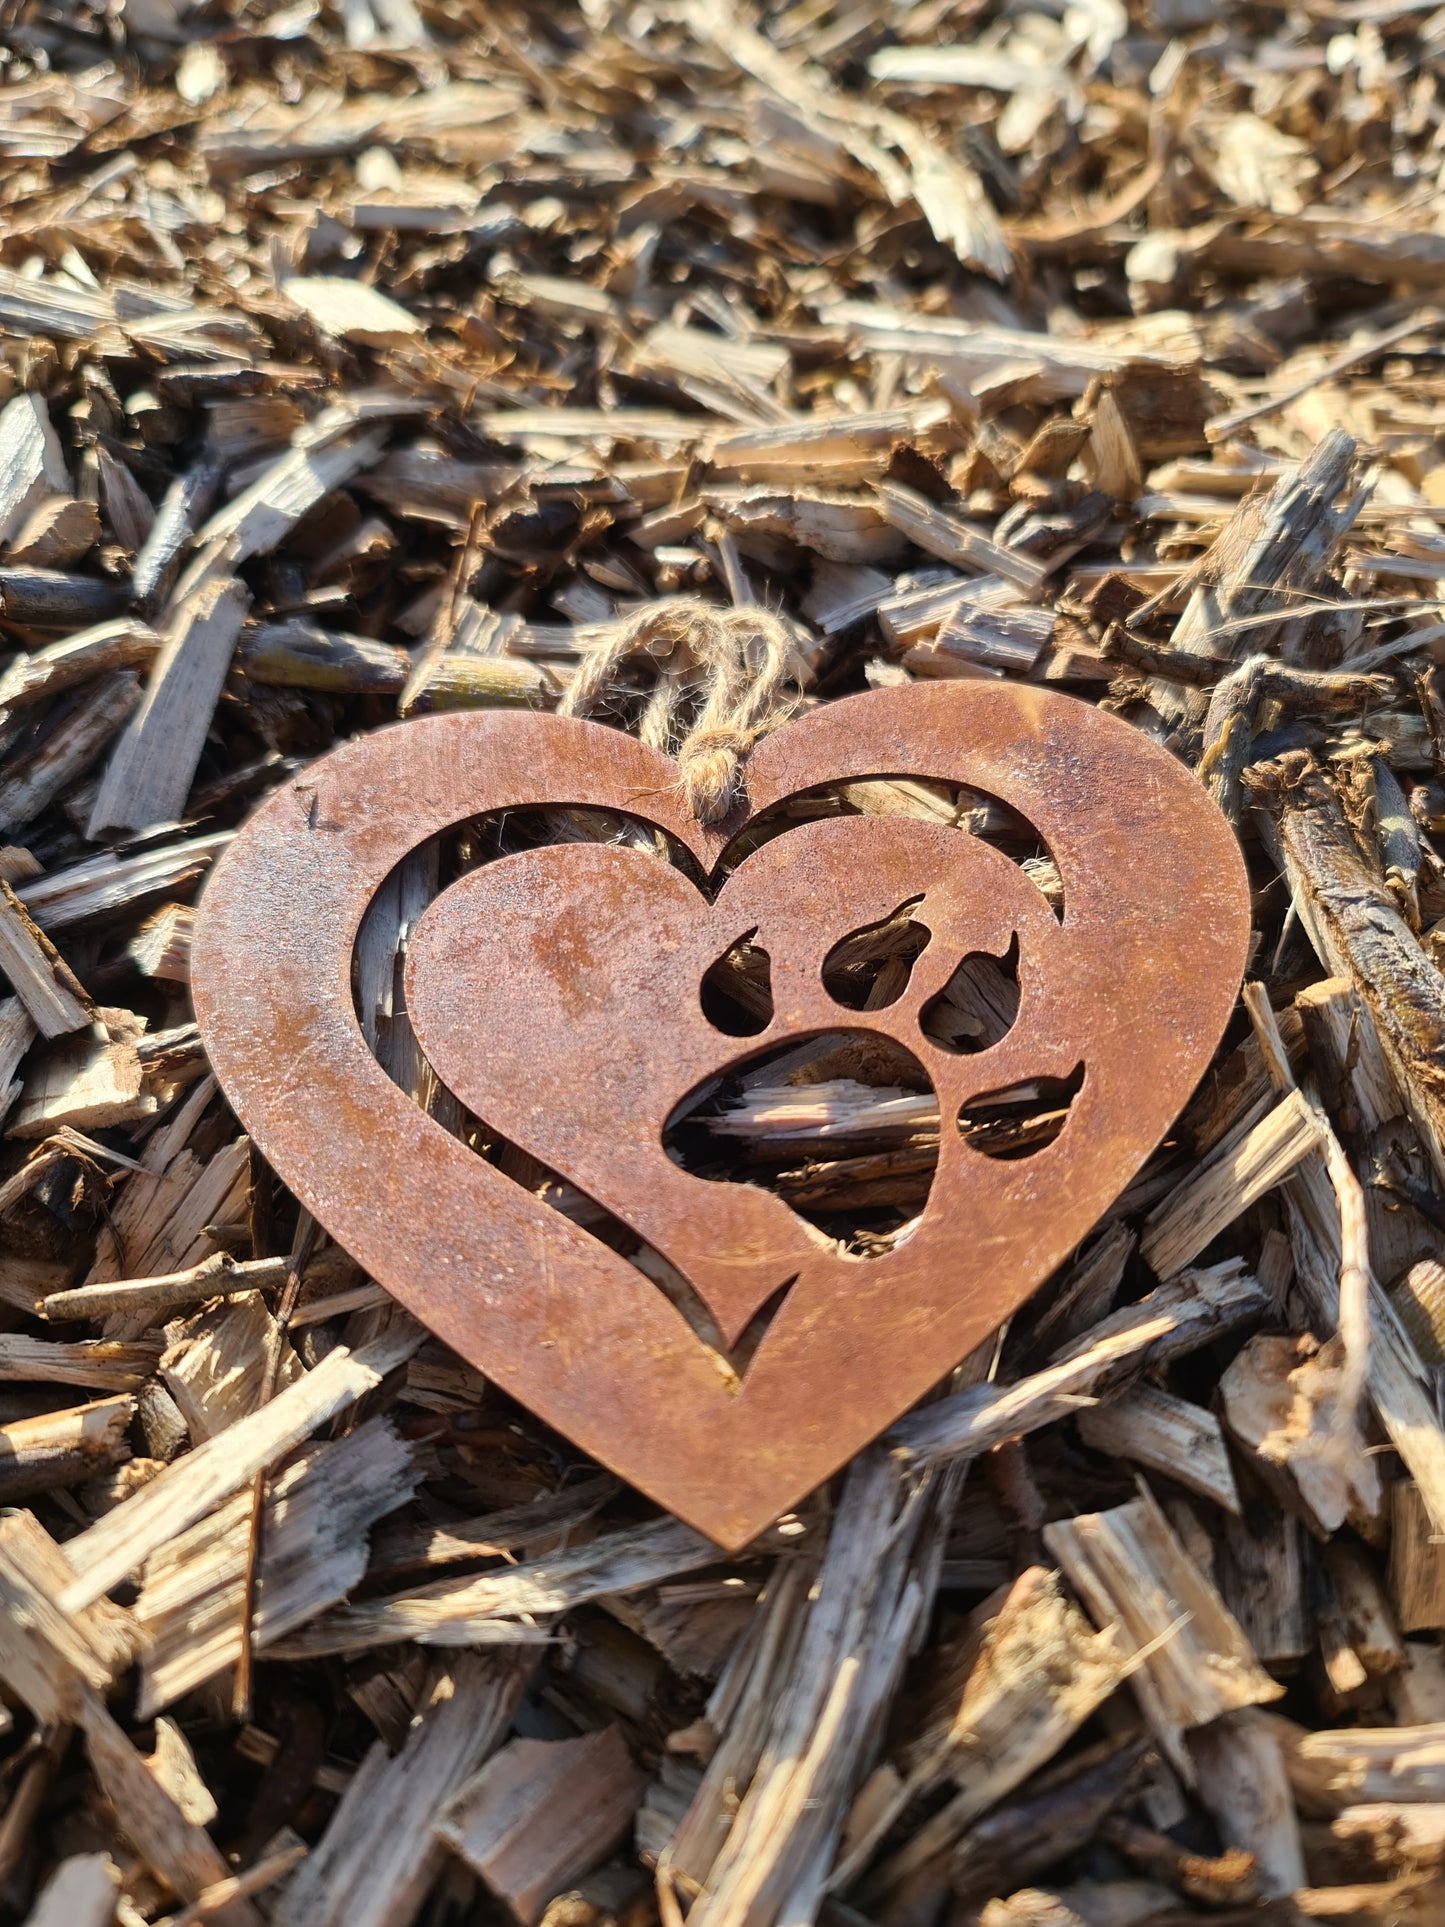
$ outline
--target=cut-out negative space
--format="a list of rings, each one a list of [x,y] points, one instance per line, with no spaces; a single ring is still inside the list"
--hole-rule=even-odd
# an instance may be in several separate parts
[[[991,1158],[1009,1160],[1030,1157],[1054,1144],[1064,1129],[1074,1102],[1084,1085],[1085,1067],[1080,1063],[1066,1078],[1042,1077],[1020,1080],[1009,1087],[983,1093],[967,1100],[958,1113],[958,1129],[970,1149]]]
[[[931,941],[932,934],[926,923],[913,914],[920,900],[915,898],[898,907],[890,916],[849,933],[831,948],[822,965],[823,984],[833,999],[846,1008],[857,1011],[880,1009],[897,1002],[907,988],[914,965]]]
[[[1015,932],[1005,954],[996,958],[985,952],[972,952],[959,963],[941,990],[924,1007],[919,1017],[925,1036],[941,1048],[958,1053],[976,1053],[1000,1043],[1017,1021],[1020,999],[1019,942]]]
[[[938,1160],[939,1100],[919,1058],[885,1035],[851,1029],[795,1038],[749,1057],[685,1094],[666,1122],[662,1144],[672,1162],[709,1183],[745,1184],[770,1192],[828,1243],[862,1258],[880,1257],[924,1209]]]
[[[726,1035],[742,1037],[755,1035],[769,1028],[774,1012],[771,982],[771,958],[755,940],[756,933],[752,930],[732,943],[705,972],[700,989],[701,1008],[710,1025]]]
[[[271,798],[218,864],[203,900],[192,965],[197,1011],[217,1075],[265,1157],[341,1245],[448,1343],[587,1451],[726,1546],[742,1544],[885,1427],[1045,1278],[1140,1167],[1203,1072],[1231,1009],[1245,955],[1249,897],[1233,836],[1188,771],[1115,718],[1039,688],[943,683],[889,690],[822,706],[758,744],[746,766],[748,798],[727,824],[705,830],[689,817],[674,764],[614,730],[548,716],[476,711],[419,719],[342,747]],[[931,934],[899,996],[865,1021],[923,1065],[945,1120],[926,1209],[869,1263],[823,1238],[781,1197],[751,1184],[709,1182],[669,1160],[662,1136],[679,1101],[746,1055],[849,1023],[823,982],[823,959],[848,935],[888,919],[911,898]],[[666,1297],[621,1256],[522,1190],[418,1109],[371,1058],[351,1004],[350,955],[365,907],[400,860],[426,838],[491,812],[581,804],[644,818],[720,884],[712,901],[691,874],[634,849],[581,844],[506,856],[448,886],[417,921],[406,969],[405,999],[427,1061],[473,1115],[596,1199],[685,1278],[733,1344],[792,1277],[743,1377],[729,1376]],[[1037,828],[1065,883],[1062,921],[1016,862],[950,825],[870,816],[807,821],[727,866],[728,844],[750,821],[801,793],[878,776],[967,786],[1002,799]],[[978,1156],[953,1122],[976,1095],[1072,1074],[1086,1070],[1059,1137],[1040,1158]],[[965,957],[1004,957],[1019,939],[1018,1015],[1001,1040],[970,1054],[929,1038],[921,1014]],[[708,1022],[700,994],[706,973],[746,932],[769,959],[773,1015],[745,1045]]]

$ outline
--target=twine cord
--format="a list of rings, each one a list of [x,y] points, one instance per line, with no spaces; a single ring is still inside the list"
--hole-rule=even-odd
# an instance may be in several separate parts
[[[726,817],[738,795],[741,762],[758,738],[785,720],[792,706],[784,692],[792,669],[793,636],[786,621],[761,607],[721,609],[695,598],[674,598],[650,605],[607,627],[587,654],[558,707],[558,714],[585,717],[594,714],[606,701],[624,664],[645,655],[657,661],[657,676],[639,723],[639,738],[650,747],[674,752],[690,807],[701,824],[713,824]]]

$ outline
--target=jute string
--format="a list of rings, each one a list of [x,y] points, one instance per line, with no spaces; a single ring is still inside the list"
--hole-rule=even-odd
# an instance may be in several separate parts
[[[738,795],[741,762],[758,738],[785,720],[792,707],[784,691],[790,677],[793,638],[785,621],[761,607],[719,608],[695,598],[675,598],[652,604],[609,626],[597,639],[558,706],[560,715],[592,716],[614,694],[618,672],[631,660],[645,655],[657,661],[657,677],[642,713],[637,734],[649,746],[675,754],[689,805],[700,822],[712,825],[727,815]]]

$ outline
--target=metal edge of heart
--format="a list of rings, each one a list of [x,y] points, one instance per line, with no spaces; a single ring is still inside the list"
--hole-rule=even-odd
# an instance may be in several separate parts
[[[321,1151],[314,1124],[325,1114],[344,1137],[347,1093],[312,1071],[311,1031],[338,1033],[336,1003],[370,1064],[349,997],[351,950],[365,901],[405,853],[448,824],[504,804],[623,804],[690,847],[706,867],[750,812],[711,833],[686,820],[674,785],[654,780],[673,766],[628,738],[594,724],[474,711],[411,722],[364,737],[312,765],[256,813],[218,866],[202,902],[192,970],[197,1017],[220,1084],[260,1149],[321,1222],[421,1320],[557,1429],[724,1546],[743,1544],[875,1436],[1041,1283],[1052,1263],[997,1295],[946,1359],[931,1355],[891,1392],[871,1386],[858,1414],[841,1413],[829,1443],[794,1430],[791,1409],[755,1413],[759,1437],[732,1436],[724,1419],[702,1424],[695,1456],[709,1465],[687,1468],[687,1440],[671,1436],[669,1415],[712,1389],[687,1366],[688,1384],[674,1384],[676,1359],[654,1372],[595,1345],[576,1372],[543,1354],[559,1341],[539,1336],[522,1279],[510,1299],[476,1294],[455,1274],[426,1282],[392,1236],[378,1241],[357,1214],[358,1195],[371,1194],[381,1216],[407,1192],[407,1174],[371,1160],[363,1106],[356,1108],[355,1176],[348,1176],[342,1146]],[[748,774],[754,813],[799,790],[876,775],[926,775],[979,787],[1010,801],[1010,759],[1066,790],[1086,765],[1092,811],[1156,824],[1155,846],[1135,856],[1175,859],[1149,886],[1162,903],[1171,879],[1182,901],[1164,913],[1177,939],[1186,922],[1196,931],[1201,960],[1169,1106],[1071,1240],[1082,1235],[1148,1156],[1205,1069],[1234,1005],[1248,938],[1248,885],[1234,836],[1187,771],[1128,726],[1068,697],[1005,685],[937,684],[843,699],[791,724],[757,748]],[[348,874],[347,944],[331,943],[343,924],[315,913],[328,896],[327,865]],[[576,780],[537,788],[521,775],[562,742]],[[644,1398],[647,1427],[598,1419],[598,1391],[614,1406]],[[538,1232],[519,1242],[502,1201],[495,1201],[497,1238],[512,1253],[536,1253]],[[550,1278],[554,1243],[563,1265],[582,1263],[575,1240],[541,1234]],[[994,781],[980,780],[981,742],[993,741]],[[411,1135],[418,1158],[437,1158],[431,1139]],[[434,1135],[446,1133],[403,1097]],[[322,1085],[334,1108],[315,1103]]]

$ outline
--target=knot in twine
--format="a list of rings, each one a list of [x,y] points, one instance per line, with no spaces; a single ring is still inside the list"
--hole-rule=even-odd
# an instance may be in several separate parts
[[[696,598],[677,597],[649,605],[601,631],[558,706],[558,714],[587,717],[621,693],[615,684],[619,670],[633,658],[648,657],[657,663],[656,679],[637,728],[641,741],[675,756],[688,802],[698,821],[709,826],[728,816],[740,788],[740,763],[757,739],[787,719],[793,704],[783,690],[795,674],[793,631],[784,619],[759,606],[722,609]]]

